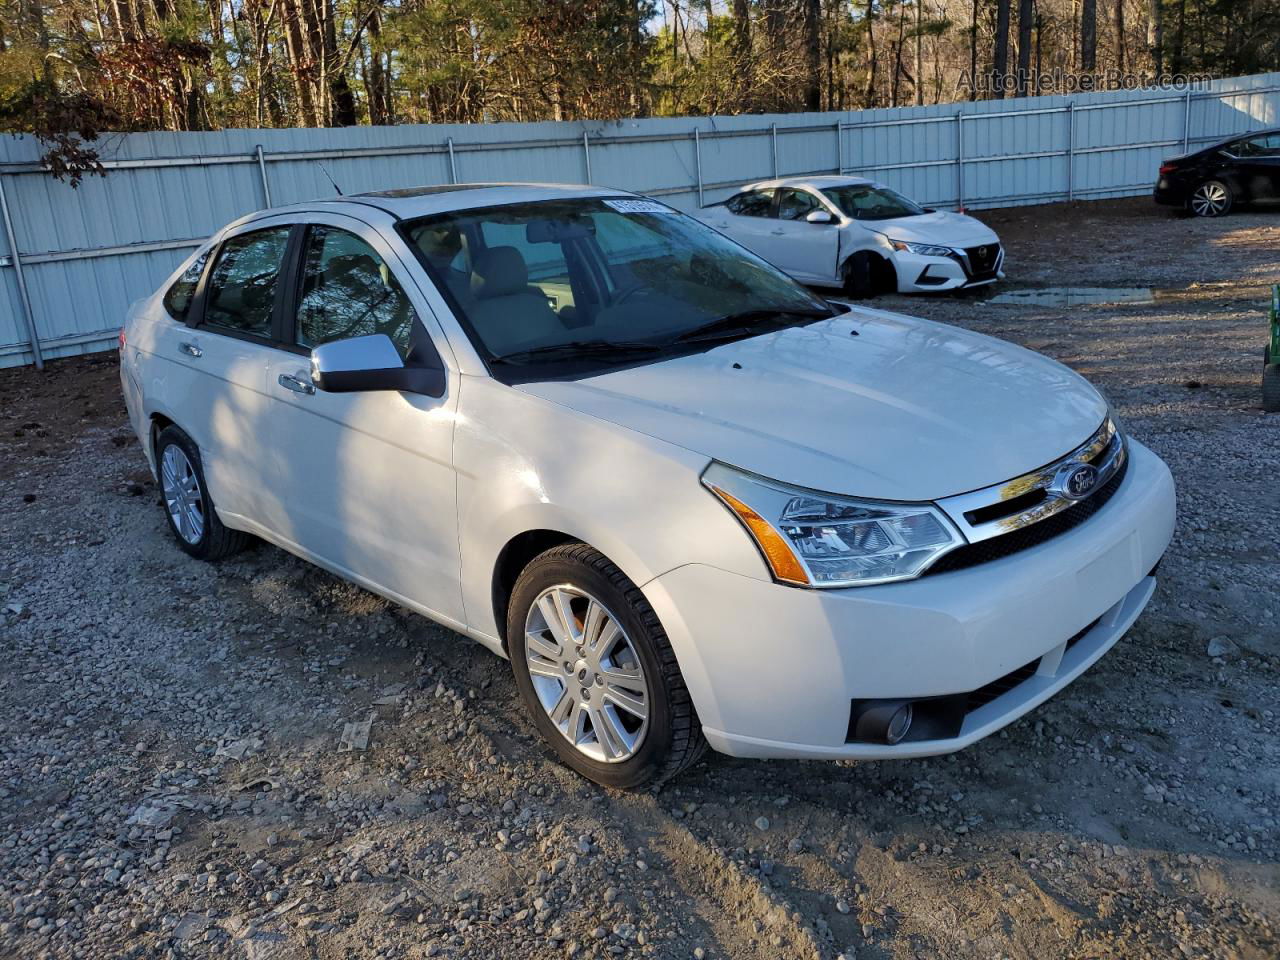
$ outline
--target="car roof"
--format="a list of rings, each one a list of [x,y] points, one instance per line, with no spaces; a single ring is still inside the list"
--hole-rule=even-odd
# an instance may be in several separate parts
[[[532,183],[461,183],[457,184],[427,185],[328,197],[259,211],[237,221],[233,226],[256,219],[296,212],[327,210],[338,212],[344,207],[372,207],[383,211],[398,219],[410,219],[461,210],[555,199],[574,198],[635,196],[627,191],[586,185]]]
[[[744,185],[743,190],[786,187],[808,187],[819,189],[841,186],[864,185],[872,183],[869,179],[853,176],[825,175],[799,176],[777,178],[760,181]]]

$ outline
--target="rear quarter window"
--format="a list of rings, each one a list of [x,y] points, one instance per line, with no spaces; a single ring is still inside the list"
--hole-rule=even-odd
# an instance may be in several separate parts
[[[194,261],[170,287],[163,298],[164,308],[172,318],[181,322],[186,321],[199,281],[209,257],[209,252],[207,249]]]

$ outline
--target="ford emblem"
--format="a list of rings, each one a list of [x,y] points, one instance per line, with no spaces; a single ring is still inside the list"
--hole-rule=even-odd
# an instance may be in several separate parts
[[[1063,475],[1061,483],[1061,491],[1069,499],[1078,500],[1087,496],[1096,486],[1098,479],[1098,472],[1094,466],[1087,464],[1082,464],[1071,469]]]

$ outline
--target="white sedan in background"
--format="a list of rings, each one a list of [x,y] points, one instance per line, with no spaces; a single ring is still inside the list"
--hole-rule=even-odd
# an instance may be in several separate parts
[[[727,200],[700,209],[698,217],[805,284],[843,288],[852,297],[866,297],[882,292],[912,293],[946,291],[989,284],[1002,277],[1004,254],[997,235],[987,226],[967,215],[924,208],[886,186],[862,178],[838,176],[773,179],[746,186]]]

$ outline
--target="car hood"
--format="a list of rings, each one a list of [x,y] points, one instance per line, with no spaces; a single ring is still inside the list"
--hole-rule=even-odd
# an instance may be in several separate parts
[[[927,214],[882,220],[859,221],[860,225],[871,231],[883,234],[892,239],[949,246],[967,247],[998,242],[998,237],[991,229],[974,218],[961,214],[944,211],[935,211]]]
[[[943,324],[873,310],[857,309],[835,318],[717,346],[711,350],[579,380],[526,383],[516,389],[757,474],[817,490],[869,498],[918,501],[938,499],[1009,480],[1056,459],[1088,439],[1106,417],[1107,403],[1088,382],[1061,364],[1012,344]]]

